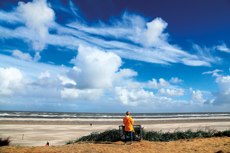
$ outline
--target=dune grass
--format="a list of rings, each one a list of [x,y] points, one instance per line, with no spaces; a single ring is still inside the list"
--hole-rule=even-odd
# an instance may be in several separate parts
[[[183,131],[179,131],[179,128],[177,129],[173,132],[165,132],[165,133],[161,131],[160,132],[154,131],[147,131],[142,128],[142,138],[143,140],[154,141],[159,141],[163,142],[174,141],[182,139],[186,139],[203,138],[219,137],[226,136],[230,137],[230,130],[222,131],[218,131],[214,129],[210,129],[209,127],[205,127],[204,129],[200,128],[195,132],[191,130]],[[69,141],[65,144],[70,144],[83,141],[89,141],[100,142],[104,141],[113,142],[120,141],[120,134],[119,130],[115,129],[111,129],[113,130],[109,130],[99,133],[91,133],[90,135],[86,136],[84,136],[74,141]]]
[[[92,141],[99,142],[106,141],[113,142],[120,141],[120,135],[119,130],[115,129],[111,129],[113,130],[107,130],[103,132],[99,133],[91,133],[90,135],[86,136],[84,136],[80,138],[75,141],[70,141],[65,144],[70,144],[83,141]]]

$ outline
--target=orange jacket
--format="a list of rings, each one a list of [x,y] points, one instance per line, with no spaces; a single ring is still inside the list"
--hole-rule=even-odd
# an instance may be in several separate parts
[[[134,130],[133,127],[134,122],[132,118],[128,116],[125,116],[123,119],[123,123],[125,126],[125,131],[133,131]]]

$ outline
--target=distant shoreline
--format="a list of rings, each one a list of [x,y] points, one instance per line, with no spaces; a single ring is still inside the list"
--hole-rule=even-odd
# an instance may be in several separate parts
[[[0,124],[20,124],[39,125],[87,125],[91,124],[96,125],[122,125],[122,119],[47,119],[29,118],[0,118]],[[228,122],[230,121],[230,117],[209,117],[205,118],[183,118],[163,119],[134,119],[135,124],[156,124],[185,123],[194,123],[213,122]]]

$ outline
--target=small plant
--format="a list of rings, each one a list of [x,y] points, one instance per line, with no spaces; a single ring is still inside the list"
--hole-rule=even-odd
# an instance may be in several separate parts
[[[226,136],[230,137],[230,130],[227,130],[223,132],[223,135]]]
[[[11,141],[9,136],[8,138],[4,139],[0,138],[0,146],[9,146],[9,145]]]
[[[67,145],[72,144],[75,142],[73,141],[67,141],[65,144]]]

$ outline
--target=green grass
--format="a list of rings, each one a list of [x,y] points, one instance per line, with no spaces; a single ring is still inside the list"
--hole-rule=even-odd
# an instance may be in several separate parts
[[[194,132],[191,130],[184,131],[180,131],[177,129],[173,132],[168,132],[162,133],[164,132],[148,131],[144,130],[144,128],[142,128],[142,138],[143,140],[154,141],[159,141],[163,142],[174,141],[182,139],[187,139],[202,138],[219,137],[226,136],[230,137],[230,130],[222,131],[217,131],[214,129],[210,129],[209,127],[205,127],[205,129],[199,129],[195,132]],[[120,141],[120,135],[119,130],[115,129],[111,129],[113,130],[108,130],[101,133],[91,133],[90,135],[81,137],[75,141],[70,141],[65,144],[72,144],[77,142],[86,141],[91,141],[100,142],[104,141],[113,142]]]

